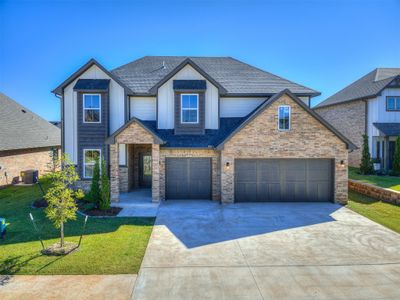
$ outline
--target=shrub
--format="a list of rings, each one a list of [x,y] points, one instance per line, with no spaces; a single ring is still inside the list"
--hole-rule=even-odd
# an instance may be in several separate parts
[[[400,174],[400,137],[397,137],[396,142],[395,151],[394,155],[392,171],[394,175],[399,176]]]
[[[110,184],[109,179],[107,173],[107,168],[105,160],[104,161],[104,157],[101,162],[101,195],[99,204],[99,208],[102,210],[108,210],[110,207],[111,202],[110,199]]]
[[[363,135],[363,144],[362,157],[360,167],[360,173],[364,175],[374,174],[373,166],[369,150],[368,141],[368,137],[367,135]]]
[[[101,197],[100,182],[100,172],[99,159],[97,159],[94,167],[92,180],[91,187],[89,194],[89,198],[92,202],[97,203],[99,203]]]

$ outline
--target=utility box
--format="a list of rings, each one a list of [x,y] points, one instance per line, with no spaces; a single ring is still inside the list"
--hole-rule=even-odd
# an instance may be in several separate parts
[[[38,174],[39,174],[38,170],[27,170],[22,172],[21,173],[22,181],[26,184],[33,184],[38,182]]]

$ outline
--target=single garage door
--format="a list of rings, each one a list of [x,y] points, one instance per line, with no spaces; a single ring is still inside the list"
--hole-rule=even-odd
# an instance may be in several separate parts
[[[333,200],[333,161],[329,159],[237,159],[235,162],[235,202],[266,202],[270,201],[297,202],[321,202]]]
[[[211,158],[166,158],[166,199],[211,199]]]

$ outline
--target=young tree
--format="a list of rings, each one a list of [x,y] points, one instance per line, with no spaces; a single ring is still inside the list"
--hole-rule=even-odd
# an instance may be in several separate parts
[[[110,207],[111,202],[110,199],[110,184],[109,179],[107,175],[107,169],[105,159],[104,161],[104,157],[101,161],[101,196],[99,204],[99,208],[102,210],[108,210]]]
[[[99,158],[97,158],[95,163],[93,171],[93,175],[92,179],[91,188],[89,193],[91,201],[92,201],[98,205],[98,202],[99,204],[101,198],[100,181],[100,173]]]
[[[400,135],[398,138],[397,136],[396,142],[395,151],[394,155],[392,171],[394,175],[399,176],[400,174]]]
[[[47,168],[50,173],[53,173],[60,169],[60,165],[59,150],[56,148],[52,148],[49,152],[50,161],[47,164]]]
[[[79,178],[73,164],[72,165],[65,154],[61,159],[61,168],[55,172],[49,174],[51,181],[51,186],[44,197],[48,203],[48,206],[45,210],[46,215],[52,222],[56,228],[60,229],[60,248],[64,247],[64,225],[67,221],[76,219],[77,206],[74,200],[75,194],[81,193],[81,191],[75,192],[72,188],[72,186]]]
[[[374,170],[373,171],[373,166],[369,150],[368,141],[368,137],[367,135],[363,135],[363,146],[361,162],[360,167],[360,173],[365,175],[372,174],[373,174]]]

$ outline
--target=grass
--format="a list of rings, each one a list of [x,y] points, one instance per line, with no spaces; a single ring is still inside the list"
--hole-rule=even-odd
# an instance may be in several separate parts
[[[349,168],[349,179],[359,180],[360,181],[378,186],[391,189],[396,191],[400,191],[400,177],[390,176],[367,175],[363,175],[358,173],[358,168],[350,167]]]
[[[348,202],[347,207],[356,212],[374,221],[399,233],[400,233],[400,206],[395,205],[379,201],[371,198],[349,190],[349,198]]]
[[[7,236],[5,240],[0,240],[0,274],[40,274],[44,275],[61,274],[134,274],[138,272],[154,223],[154,218],[115,218],[99,219],[89,218],[80,249],[68,255],[60,257],[51,257],[40,254],[41,245],[29,219],[29,213],[32,212],[44,240],[45,246],[49,246],[59,240],[59,233],[46,218],[43,209],[31,209],[31,203],[42,196],[38,186],[26,187],[17,187],[13,186],[0,190],[0,217],[5,217],[10,224],[7,230]],[[78,215],[77,220],[68,222],[65,227],[66,241],[78,242],[82,229],[84,218]],[[43,181],[44,188],[48,187],[48,182]]]

